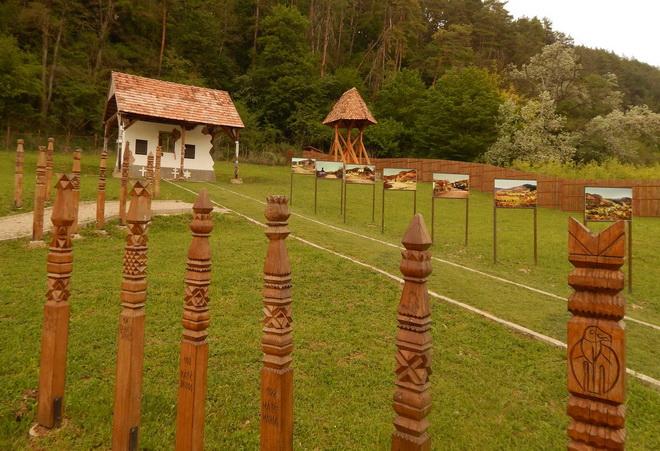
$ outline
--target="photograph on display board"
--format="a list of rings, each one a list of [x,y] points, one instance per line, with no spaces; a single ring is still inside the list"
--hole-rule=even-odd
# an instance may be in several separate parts
[[[469,175],[465,174],[443,173],[433,173],[433,197],[437,198],[460,199],[464,199],[468,197],[469,193]]]
[[[345,171],[345,183],[366,184],[375,184],[375,165],[346,164]]]
[[[632,205],[633,193],[632,188],[598,187],[585,187],[585,221],[602,222],[632,219]]]
[[[291,168],[292,172],[296,174],[307,175],[315,175],[315,164],[316,160],[307,158],[291,158]]]
[[[383,171],[383,175],[384,189],[391,190],[400,190],[415,191],[417,183],[417,174],[415,169],[384,168]]]
[[[537,180],[500,179],[494,179],[495,206],[498,208],[535,208],[537,204]]]
[[[315,166],[316,171],[316,175],[318,178],[331,179],[342,179],[344,170],[344,162],[326,161],[316,161]]]

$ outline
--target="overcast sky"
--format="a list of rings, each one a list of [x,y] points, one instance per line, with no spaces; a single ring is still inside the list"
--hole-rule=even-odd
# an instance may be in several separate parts
[[[660,68],[660,4],[660,0],[507,0],[507,9],[516,18],[523,16],[532,17],[549,18],[553,25],[553,30],[560,31],[573,37],[576,43],[590,47],[610,50],[620,55],[637,59]]]

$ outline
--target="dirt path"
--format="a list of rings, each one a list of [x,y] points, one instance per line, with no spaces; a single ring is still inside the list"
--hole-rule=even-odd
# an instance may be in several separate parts
[[[33,212],[18,214],[0,218],[0,241],[32,236],[32,230]],[[172,200],[156,200],[152,202],[152,210],[154,215],[169,215],[187,213],[191,212],[192,204],[180,201]],[[89,223],[94,222],[96,218],[96,202],[81,202],[79,212],[79,223],[82,225]],[[112,218],[118,217],[119,205],[119,201],[107,201],[105,207],[105,214],[106,220]],[[46,208],[44,215],[44,231],[50,229],[50,219],[52,208]]]

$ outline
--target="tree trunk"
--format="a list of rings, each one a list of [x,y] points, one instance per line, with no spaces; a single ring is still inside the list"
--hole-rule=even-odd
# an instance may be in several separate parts
[[[41,82],[42,86],[41,99],[41,112],[42,118],[44,121],[47,113],[47,96],[48,64],[49,42],[49,20],[45,19],[42,25],[42,73]]]
[[[61,19],[59,28],[53,51],[52,65],[50,65],[48,87],[46,103],[45,103],[43,111],[44,118],[47,116],[49,108],[50,103],[52,99],[54,81],[57,64],[57,59],[62,36],[64,27],[64,19]]]
[[[256,0],[255,21],[253,44],[252,65],[254,65],[256,61],[257,49],[257,43],[259,27],[260,4],[260,0]]]
[[[167,22],[167,0],[163,0],[162,9],[162,24],[161,43],[159,56],[158,71],[158,76],[161,76],[162,66],[166,42]]]
[[[325,68],[327,61],[327,52],[329,39],[330,27],[330,16],[331,14],[330,1],[327,2],[326,11],[324,29],[324,35],[322,55],[320,72],[320,76],[323,77],[325,72]]]

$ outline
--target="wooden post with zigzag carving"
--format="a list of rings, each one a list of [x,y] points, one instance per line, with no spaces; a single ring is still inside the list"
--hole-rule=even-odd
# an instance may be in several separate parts
[[[160,198],[160,190],[161,170],[161,166],[162,150],[161,146],[157,146],[156,150],[155,161],[154,177],[153,196],[155,198]]]
[[[151,201],[147,183],[136,181],[130,193],[131,201],[126,218],[128,227],[123,266],[123,278],[121,288],[121,308],[118,337],[117,368],[116,374],[113,419],[112,450],[137,450],[140,421],[140,408],[142,388],[142,376],[144,352],[144,340],[145,308],[147,284],[146,274],[147,264],[147,230],[151,217]]]
[[[152,194],[153,196],[154,178],[154,155],[152,151],[151,150],[148,154],[147,159],[147,165],[146,178],[148,182],[149,182],[151,186]]]
[[[103,229],[105,225],[105,206],[106,192],[105,194],[106,184],[107,152],[104,148],[101,154],[99,168],[99,177],[97,193],[96,214],[96,229],[99,230]]]
[[[51,185],[53,173],[54,161],[54,138],[48,138],[48,143],[46,153],[46,161],[45,184],[46,189],[45,194],[45,199],[50,199],[51,191]]]
[[[121,179],[119,201],[119,218],[121,226],[126,224],[126,206],[128,194],[129,169],[131,158],[131,153],[129,143],[126,142],[121,165]]]
[[[74,214],[74,220],[71,227],[71,233],[74,234],[78,233],[79,227],[78,221],[79,221],[80,186],[81,180],[81,149],[77,148],[73,153],[73,163],[72,167],[73,183],[73,192]]]
[[[37,420],[38,425],[47,428],[59,427],[61,422],[67,357],[67,347],[70,309],[69,302],[70,291],[69,287],[73,261],[72,246],[69,229],[74,220],[72,176],[64,174],[58,179],[56,198],[51,219],[54,228],[47,258],[48,284],[41,343]]]
[[[14,208],[18,209],[22,207],[23,184],[24,172],[24,139],[18,139],[17,142],[16,154],[15,169],[14,198]]]
[[[625,222],[620,220],[598,234],[594,234],[573,218],[569,218],[569,260],[574,267],[568,278],[569,285],[575,290],[569,297],[568,309],[573,315],[567,326],[567,373],[569,398],[567,411],[571,419],[568,429],[568,450],[625,449],[625,329],[623,319],[625,312],[625,298],[619,293],[624,287],[624,274],[620,269],[624,262],[625,248]]]
[[[46,150],[45,146],[39,146],[39,152],[36,170],[36,180],[34,204],[33,217],[33,222],[32,241],[41,241],[43,237],[43,231],[44,213],[46,190],[45,182],[46,176],[46,165],[47,161]]]
[[[291,281],[291,269],[285,239],[289,235],[288,222],[289,215],[287,196],[268,196],[265,211],[267,222],[266,235],[269,241],[264,267],[263,310],[264,315],[262,340],[263,362],[261,373],[261,409],[260,442],[261,450],[283,451],[292,449],[293,437],[293,369],[291,368],[293,343],[292,332]]]
[[[176,429],[176,450],[203,450],[203,441],[208,355],[207,329],[210,321],[209,306],[209,287],[211,280],[211,250],[209,238],[213,228],[212,212],[213,208],[208,196],[208,192],[204,188],[199,194],[193,206],[193,219],[189,225],[193,236],[188,253],[183,319],[182,323],[184,328],[180,352]]]
[[[431,408],[431,390],[430,384],[432,343],[431,330],[431,313],[426,279],[431,274],[431,254],[428,250],[432,243],[421,214],[415,214],[402,240],[405,249],[402,253],[400,268],[405,280],[398,310],[398,329],[396,339],[397,352],[396,357],[396,387],[393,406],[396,413],[391,446],[391,450],[431,450],[431,440],[427,430],[429,426],[427,416]]]

